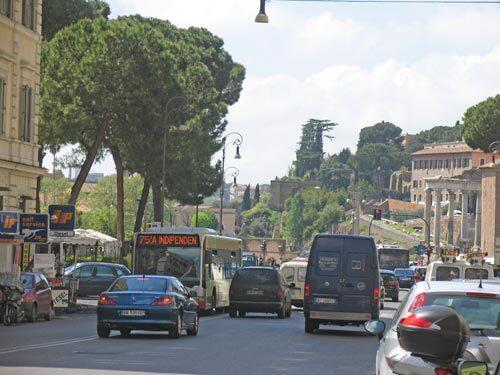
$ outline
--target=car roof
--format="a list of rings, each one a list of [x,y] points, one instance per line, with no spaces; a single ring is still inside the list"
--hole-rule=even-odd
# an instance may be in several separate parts
[[[274,270],[278,271],[278,268],[269,266],[246,266],[248,267],[243,267],[239,269],[246,270]]]
[[[133,275],[124,275],[119,278],[151,278],[171,280],[177,280],[177,278],[172,276],[158,275],[148,275],[137,274]]]
[[[316,238],[342,238],[357,239],[361,239],[372,240],[374,239],[370,236],[360,235],[337,234],[333,234],[323,233],[324,234],[320,234],[316,235]]]
[[[283,263],[282,262],[281,268],[286,267],[298,267],[296,266],[303,267],[307,267],[308,263],[307,261],[287,261]]]
[[[486,280],[482,283],[482,288],[479,287],[479,280],[474,280],[475,282],[461,280],[459,281],[423,281],[416,284],[416,288],[431,293],[435,292],[438,293],[446,292],[445,293],[467,292],[490,293],[496,293],[498,298],[500,296],[500,284],[494,283],[489,283],[485,282]]]
[[[86,265],[98,265],[113,266],[126,267],[122,264],[116,263],[98,262],[81,262],[83,263],[78,263],[77,262],[76,267],[78,267]]]
[[[396,273],[392,272],[394,271],[383,269],[378,270],[381,272],[379,273],[385,273],[394,275]]]

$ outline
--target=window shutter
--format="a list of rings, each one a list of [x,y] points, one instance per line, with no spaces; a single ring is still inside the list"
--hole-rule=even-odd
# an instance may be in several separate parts
[[[26,141],[33,142],[34,142],[34,125],[35,103],[35,96],[34,89],[32,88],[28,88],[29,109],[28,114],[29,114],[27,124],[27,126]]]
[[[6,84],[5,80],[1,79],[0,80],[0,135],[4,135],[5,133],[5,90]]]
[[[26,92],[27,86],[22,86],[20,94],[19,103],[19,138],[20,140],[24,140],[24,136],[26,119]]]

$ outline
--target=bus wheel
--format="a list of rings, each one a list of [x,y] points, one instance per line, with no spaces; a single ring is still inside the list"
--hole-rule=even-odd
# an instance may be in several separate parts
[[[239,312],[239,317],[241,318],[245,318],[246,316],[246,311],[240,309]]]
[[[232,318],[236,318],[237,314],[237,309],[233,307],[229,307],[229,317]]]

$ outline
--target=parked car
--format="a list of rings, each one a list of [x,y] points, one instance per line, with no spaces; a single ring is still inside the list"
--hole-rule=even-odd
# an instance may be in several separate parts
[[[277,313],[280,319],[291,316],[292,295],[285,280],[277,268],[262,266],[256,267],[245,267],[237,270],[231,282],[229,300],[230,303],[229,312],[230,317],[235,318],[238,313],[240,317],[245,317],[247,312]]]
[[[76,277],[79,281],[78,296],[98,295],[109,288],[110,286],[118,277],[123,276],[130,275],[131,273],[128,268],[120,264],[93,262],[88,262],[84,263],[78,263],[74,266],[67,267],[65,271],[64,278],[69,278]]]
[[[309,258],[304,289],[304,301],[305,331],[310,334],[322,324],[353,325],[361,325],[368,321],[379,318],[380,308],[380,279],[376,247],[372,237],[363,236],[322,234],[316,236],[313,242]]]
[[[380,273],[384,289],[385,289],[385,294],[382,299],[389,298],[394,302],[399,302],[399,283],[394,272],[389,270],[380,270]]]
[[[402,288],[410,288],[413,286],[414,282],[414,271],[410,268],[395,268],[394,271],[396,277],[399,283],[399,287]]]
[[[109,337],[111,330],[119,330],[122,336],[129,336],[132,330],[168,331],[170,336],[179,338],[184,328],[189,336],[196,336],[199,328],[198,305],[194,299],[196,292],[192,291],[188,292],[182,283],[175,277],[150,275],[142,276],[129,275],[119,277],[108,290],[102,293],[99,298],[97,310],[97,332],[99,337],[104,338]]]
[[[289,287],[292,294],[292,303],[294,306],[301,307],[303,306],[304,286],[305,279],[307,267],[307,258],[302,260],[294,260],[288,261],[282,264],[280,268],[280,271]]]
[[[403,374],[408,373],[426,375],[435,375],[435,365],[404,350],[400,345],[400,338],[397,332],[397,328],[401,320],[412,316],[414,312],[423,307],[435,305],[451,307],[466,320],[471,330],[470,341],[467,345],[467,350],[481,349],[485,355],[484,361],[488,362],[492,375],[496,365],[500,360],[500,327],[499,323],[500,311],[500,286],[497,284],[483,283],[480,287],[479,282],[463,282],[425,281],[416,284],[407,295],[396,312],[389,328],[381,339],[376,358],[376,374],[382,375],[393,374]],[[402,373],[401,368],[408,369]]]
[[[39,317],[43,317],[47,321],[51,320],[53,315],[53,306],[51,289],[47,280],[43,274],[39,272],[26,272],[21,274],[20,278],[24,288],[23,299],[22,305],[24,309],[26,319],[30,322],[35,322]]]

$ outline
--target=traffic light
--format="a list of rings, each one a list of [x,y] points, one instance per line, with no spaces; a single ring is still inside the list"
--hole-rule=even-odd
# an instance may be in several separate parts
[[[382,210],[380,209],[374,209],[373,218],[373,220],[381,220],[382,218]]]
[[[267,249],[267,245],[266,240],[263,240],[261,245],[261,249],[264,255],[266,253]]]

